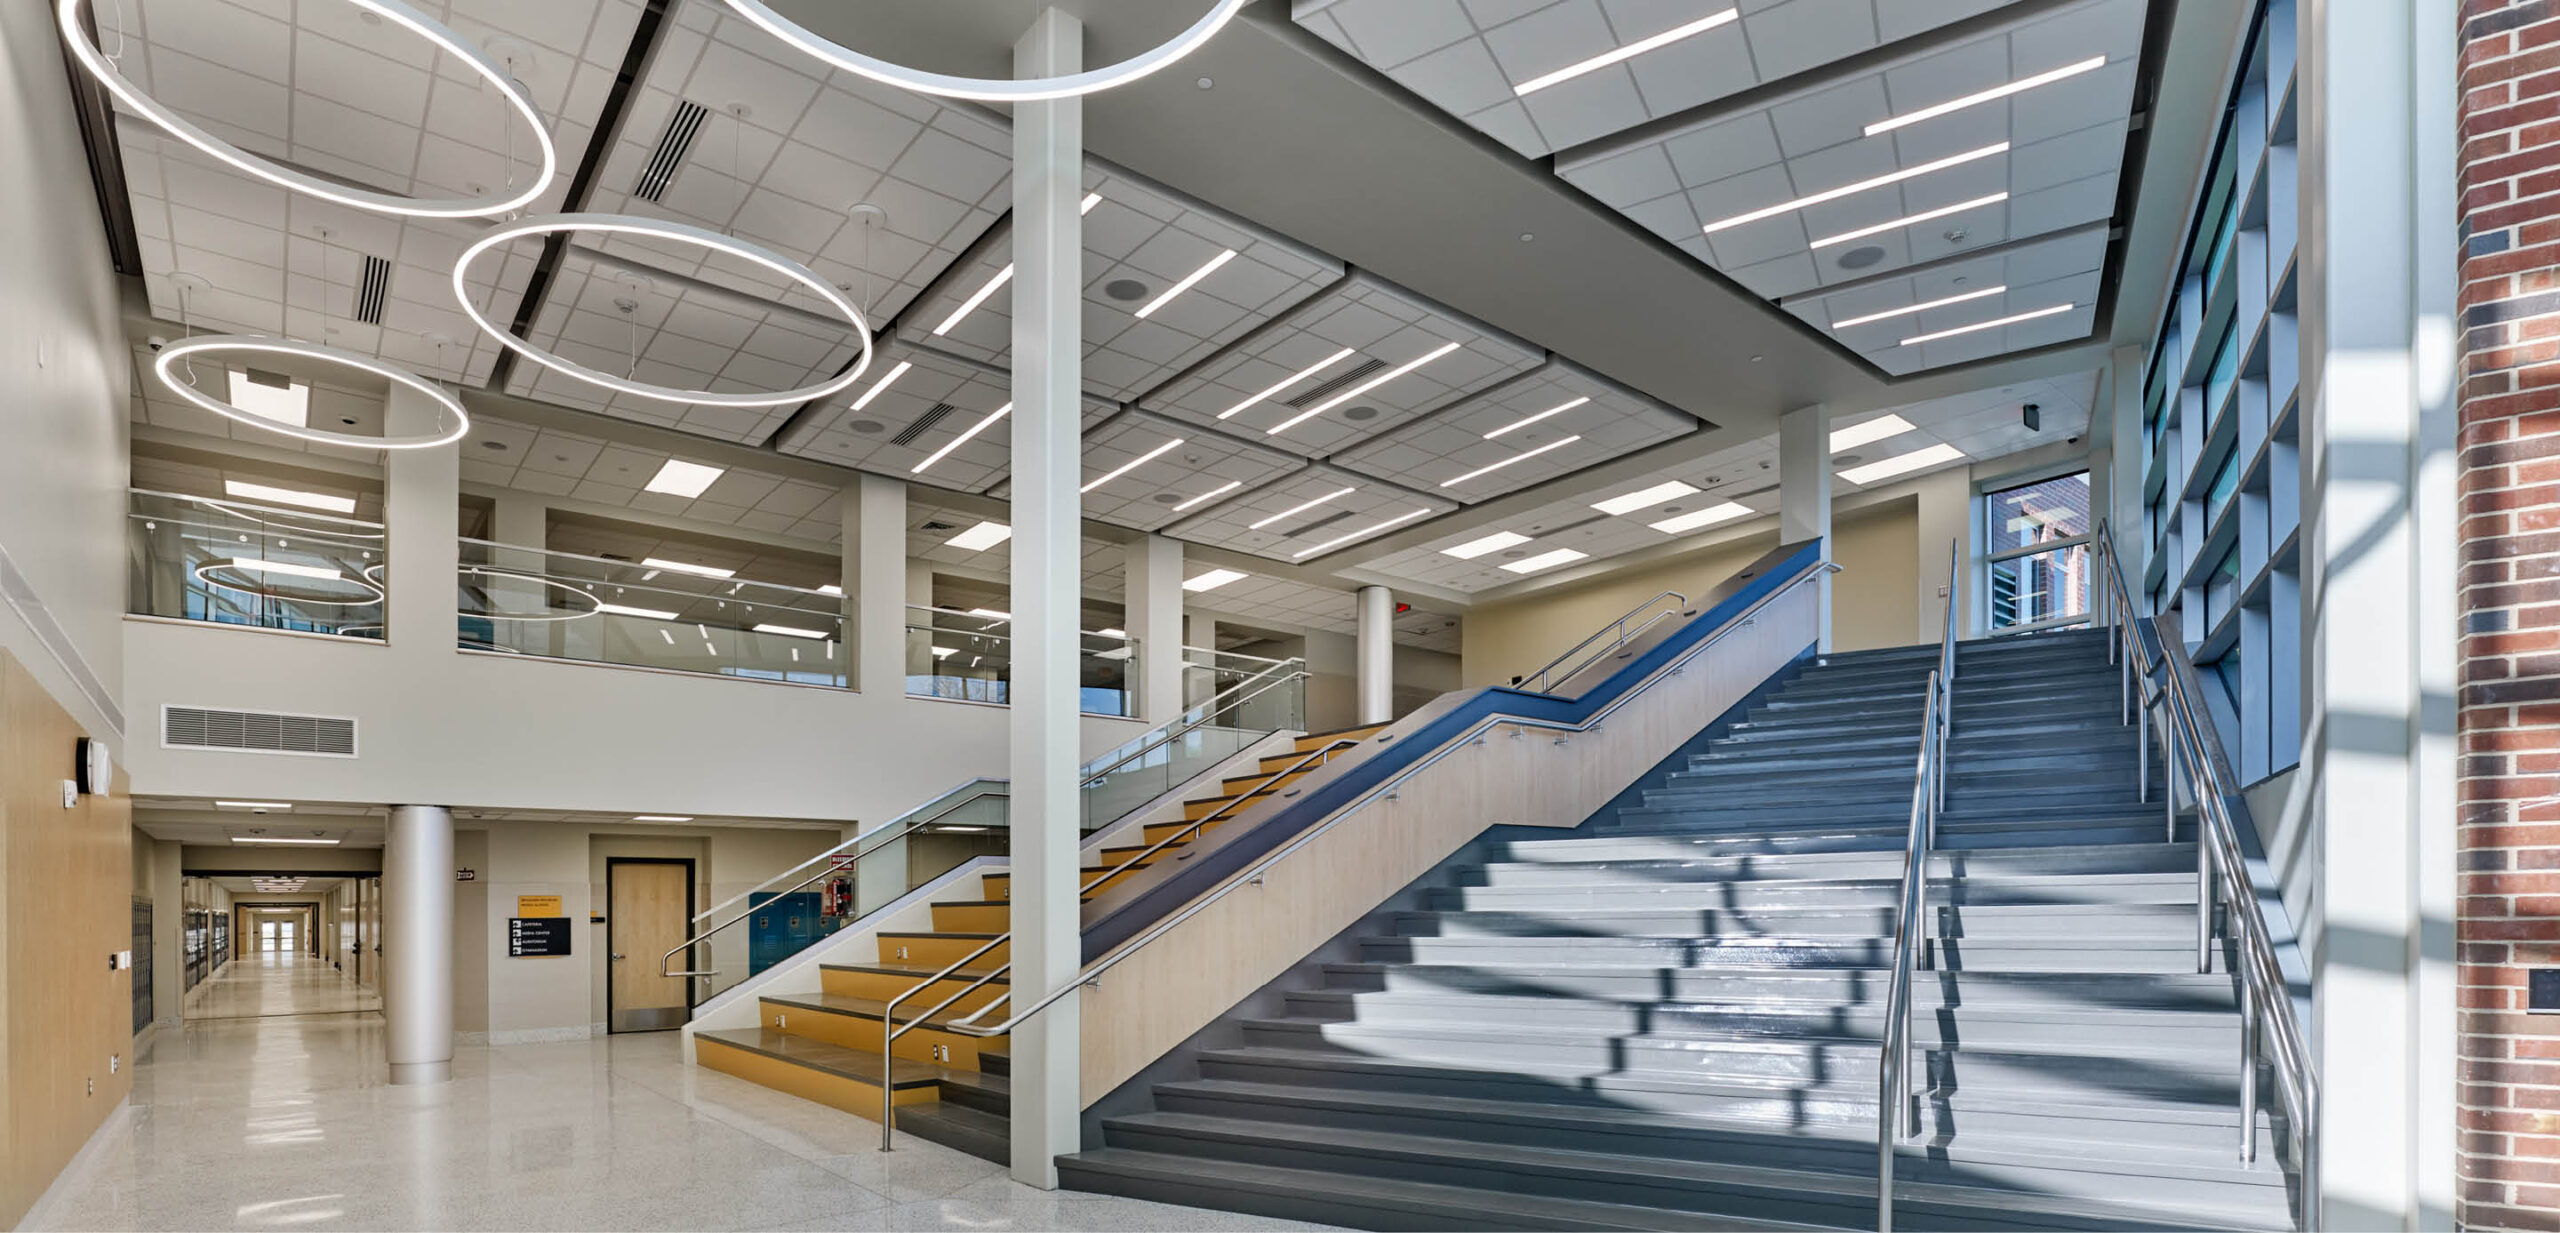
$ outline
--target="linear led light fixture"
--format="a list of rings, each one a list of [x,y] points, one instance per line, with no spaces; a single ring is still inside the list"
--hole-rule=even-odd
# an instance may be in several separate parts
[[[1530,542],[1531,537],[1508,531],[1502,531],[1443,550],[1440,554],[1462,560],[1470,560],[1501,550]]]
[[[1817,239],[1810,243],[1809,249],[1821,249],[1976,208],[2005,201],[2011,195],[2005,190],[1992,194],[1923,211],[1897,219]]]
[[[1013,406],[1013,402],[1008,402],[981,419],[912,468],[910,474],[920,474],[961,446],[1009,414]]]
[[[1449,341],[1422,356],[1379,374],[1312,407],[1266,431],[1266,435],[1275,435],[1409,373],[1459,348],[1461,343]]]
[[[1714,506],[1648,524],[1654,529],[1669,534],[1681,534],[1749,515],[1756,512],[1740,503],[1727,501]]]
[[[937,337],[945,336],[996,292],[1011,281],[1015,273],[1015,265],[1009,262],[933,329],[932,334]],[[1079,214],[1089,214],[1101,200],[1100,193],[1089,193],[1081,200]]]
[[[341,842],[335,838],[302,838],[251,836],[231,836],[229,841],[235,844],[264,845],[335,846]]]
[[[766,623],[760,623],[752,627],[754,632],[813,640],[823,640],[831,636],[826,632],[797,627]]]
[[[1864,126],[1864,135],[1871,136],[1983,103],[2006,97],[2103,67],[2109,58],[2103,54],[1989,89],[1926,107]]]
[[[1835,331],[1873,322],[2002,294],[2009,290],[2004,284],[1988,288],[1833,322],[1831,328]]]
[[[1710,235],[1726,229],[1884,186],[2007,152],[2011,148],[2008,141],[1996,143],[1909,168],[1874,177],[1706,224],[1702,230]]]
[[[260,573],[280,574],[326,580],[345,580],[345,575],[337,569],[304,565],[299,563],[252,558],[233,558],[226,563],[231,568]]]
[[[1214,568],[1183,582],[1182,587],[1187,592],[1198,593],[1207,592],[1250,576],[1244,572],[1223,568]]]
[[[1351,532],[1295,553],[1292,559],[1301,559],[1321,553],[1349,542],[1369,536],[1405,522],[1428,514],[1432,511],[1427,507],[1413,510],[1362,529]]]
[[[1834,454],[1862,445],[1900,435],[1915,430],[1915,426],[1897,414],[1889,413],[1877,418],[1833,431],[1830,437],[1830,449]]]
[[[946,545],[968,551],[982,551],[1007,541],[1013,532],[1008,524],[989,521],[980,522],[945,541]]]
[[[353,514],[357,507],[354,499],[278,487],[240,480],[225,480],[225,491],[228,496],[245,499],[269,501],[341,514]]]
[[[644,564],[655,568],[706,577],[725,579],[734,577],[735,571],[731,570],[652,557],[643,558]]]
[[[647,823],[681,823],[695,820],[693,816],[687,815],[635,815],[631,821]]]
[[[1582,396],[1483,434],[1484,439],[1491,440],[1538,422],[1584,405],[1591,401],[1590,396]]]
[[[1522,97],[1732,22],[1740,16],[1737,8],[1728,8],[1619,47],[1610,51],[1547,73],[1514,86],[1515,96]]]
[[[1701,490],[1682,481],[1672,480],[1658,485],[1591,504],[1593,508],[1613,516],[1621,516],[1697,493]]]
[[[1183,501],[1171,507],[1175,513],[1182,512],[1241,487],[1243,482],[1236,480]]]
[[[1503,564],[1499,567],[1508,572],[1528,574],[1586,558],[1588,554],[1569,548],[1560,548],[1534,556]]]
[[[1248,530],[1258,530],[1275,523],[1280,522],[1349,494],[1357,490],[1355,486],[1346,486],[1250,524]]]
[[[996,621],[1010,621],[1011,617],[1010,612],[982,607],[968,609],[966,614]]]
[[[2028,321],[2067,312],[2077,307],[2075,303],[2065,303],[2045,308],[1903,339],[1899,345],[1908,346]]]
[[[1293,385],[1310,378],[1354,354],[1354,348],[1344,347],[1322,360],[1282,380],[1227,409],[1217,417],[1221,420],[1228,419],[1274,396]]]
[[[850,410],[859,411],[864,409],[892,384],[912,368],[912,361],[900,361],[876,382],[850,404]]]
[[[1171,438],[1149,451],[1135,458],[1106,474],[1083,485],[1079,490],[1080,494],[1090,492],[1181,446],[1184,442],[1184,438]]]
[[[699,497],[725,473],[725,469],[670,458],[644,486],[645,491],[674,495],[690,499]]]
[[[611,614],[646,618],[664,621],[674,621],[678,614],[674,612],[606,603],[598,605],[597,611]]]
[[[1135,312],[1136,319],[1145,319],[1174,299],[1191,288],[1238,255],[1236,250],[1226,249],[1172,286]]]
[[[290,811],[293,807],[292,803],[285,802],[217,800],[213,802],[217,808],[275,811]]]
[[[1443,482],[1438,486],[1446,488],[1469,481],[1525,460],[1577,442],[1582,438],[1578,434],[1561,438]]]
[[[1839,478],[1861,485],[1942,463],[1964,459],[1966,455],[1954,446],[1941,443],[1902,455],[1838,472]]]

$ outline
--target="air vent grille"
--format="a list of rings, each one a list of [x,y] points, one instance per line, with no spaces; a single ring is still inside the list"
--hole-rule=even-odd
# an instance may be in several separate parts
[[[650,159],[644,166],[633,191],[636,196],[652,202],[659,201],[698,133],[707,115],[707,108],[690,101],[680,101]]]
[[[1373,358],[1365,357],[1342,373],[1315,386],[1300,394],[1283,400],[1287,405],[1301,409],[1314,404],[1372,375],[1386,367],[1383,361]]]
[[[948,402],[939,402],[920,415],[906,427],[892,437],[892,444],[903,446],[911,444],[956,409]]]
[[[163,712],[163,746],[316,756],[357,757],[356,721],[347,718],[165,706]]]
[[[1298,539],[1355,515],[1355,510],[1338,510],[1330,514],[1285,533],[1283,538]]]
[[[390,262],[378,256],[366,255],[358,291],[354,314],[356,321],[380,325],[387,295],[387,286],[392,267]]]
[[[1777,491],[1780,486],[1776,484],[1769,484],[1739,492],[1716,494],[1720,500],[1730,501]]]

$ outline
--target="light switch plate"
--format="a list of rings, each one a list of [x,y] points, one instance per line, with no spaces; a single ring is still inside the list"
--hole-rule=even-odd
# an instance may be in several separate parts
[[[68,809],[73,809],[77,807],[79,795],[78,781],[66,779],[62,781],[63,808]]]

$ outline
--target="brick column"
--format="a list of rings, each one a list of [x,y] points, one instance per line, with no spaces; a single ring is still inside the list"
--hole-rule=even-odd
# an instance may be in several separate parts
[[[2560,273],[2560,4],[2550,0],[2468,0],[2462,5],[2459,182],[2462,221],[2459,488],[2461,496],[2460,900],[2460,1222],[2470,1229],[2560,1229],[2560,1018],[2525,1015],[2528,969],[2560,966],[2560,681]]]

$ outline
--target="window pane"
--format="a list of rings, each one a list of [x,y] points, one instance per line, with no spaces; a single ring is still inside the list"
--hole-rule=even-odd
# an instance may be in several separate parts
[[[2009,628],[2087,613],[2089,548],[2084,544],[1993,563],[1990,570],[1990,613],[1993,628]]]
[[[2090,487],[2087,472],[2083,472],[1989,494],[1989,549],[1994,552],[2087,535],[2090,531]]]

